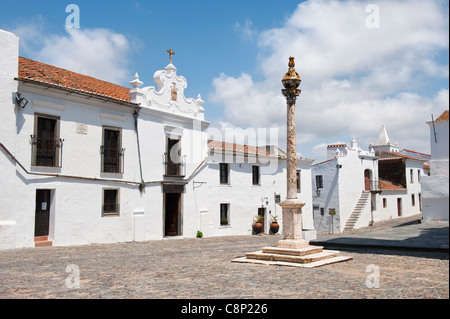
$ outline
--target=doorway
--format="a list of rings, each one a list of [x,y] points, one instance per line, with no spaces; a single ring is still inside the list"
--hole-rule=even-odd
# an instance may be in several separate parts
[[[265,220],[266,208],[258,208],[258,216],[261,216],[262,217],[262,221],[263,227],[262,233],[266,233],[265,228]]]
[[[397,198],[397,203],[398,217],[401,217],[402,215],[402,200],[401,198]]]
[[[48,236],[49,234],[50,214],[50,210],[51,190],[36,190],[36,199],[35,222],[35,237]]]
[[[365,191],[370,191],[371,189],[370,185],[371,175],[371,171],[367,169],[364,172],[364,179]]]
[[[164,236],[177,236],[181,235],[181,193],[165,193],[164,196],[165,197],[164,204],[164,220],[165,228],[164,226],[165,231]]]

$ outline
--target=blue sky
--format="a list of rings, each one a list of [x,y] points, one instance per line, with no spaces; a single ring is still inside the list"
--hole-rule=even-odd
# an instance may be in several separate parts
[[[449,18],[447,1],[394,0],[390,1],[291,1],[201,1],[76,1],[22,0],[18,8],[17,1],[1,0],[0,5],[0,28],[21,36],[21,55],[124,85],[138,72],[145,86],[153,86],[153,73],[167,65],[169,60],[167,49],[176,51],[172,62],[189,82],[184,94],[194,98],[200,93],[205,101],[206,116],[213,126],[221,129],[230,128],[243,132],[249,128],[279,128],[280,145],[283,149],[285,109],[280,80],[287,68],[288,56],[296,56],[297,70],[302,78],[302,94],[299,100],[297,114],[298,152],[306,157],[323,160],[327,144],[341,142],[348,143],[355,136],[363,149],[376,140],[381,126],[385,124],[391,139],[401,147],[429,153],[429,133],[426,121],[448,109]],[[72,3],[80,7],[80,29],[69,32],[65,29],[66,6]],[[372,3],[378,7],[379,24],[368,28],[367,21],[374,12],[367,9]]]

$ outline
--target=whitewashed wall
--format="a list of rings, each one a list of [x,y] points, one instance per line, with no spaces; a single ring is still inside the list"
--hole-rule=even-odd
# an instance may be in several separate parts
[[[449,125],[448,121],[439,121],[434,123],[434,128],[431,122],[427,123],[430,127],[430,143],[431,149],[430,172],[430,176],[426,176],[422,178],[423,210],[423,220],[449,220]],[[436,131],[436,141],[434,134]]]
[[[13,80],[18,74],[18,64],[19,38],[13,34],[0,29],[0,124],[0,142],[12,152],[16,152],[16,143],[15,138],[17,127],[21,125],[20,121],[16,122],[15,120],[18,109],[14,102],[14,93],[17,92],[17,82]],[[18,208],[11,199],[20,199],[27,196],[27,194],[18,189],[15,163],[9,158],[5,151],[0,148],[0,168],[1,172],[0,189],[0,249],[15,247],[17,241],[21,241],[18,235],[18,227],[16,215]]]

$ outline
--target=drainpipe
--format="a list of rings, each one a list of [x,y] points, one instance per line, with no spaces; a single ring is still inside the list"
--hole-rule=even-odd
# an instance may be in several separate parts
[[[138,126],[138,120],[140,108],[136,108],[133,114],[134,120],[135,128],[137,143],[138,156],[140,173],[141,181],[140,186],[139,184],[139,189],[141,193],[144,189],[146,185],[143,179],[142,164],[141,160],[140,147],[139,137]]]

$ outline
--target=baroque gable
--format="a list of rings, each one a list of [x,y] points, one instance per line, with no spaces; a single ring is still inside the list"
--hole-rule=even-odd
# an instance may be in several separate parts
[[[138,73],[135,75],[135,79],[129,83],[134,87],[130,90],[131,100],[136,103],[140,103],[141,107],[157,110],[190,118],[200,120],[204,120],[204,110],[203,106],[204,102],[199,94],[197,98],[185,98],[184,91],[187,87],[187,81],[183,76],[177,75],[177,68],[171,63],[164,68],[154,73],[153,79],[157,86],[152,86],[140,88],[143,84],[139,79]]]

